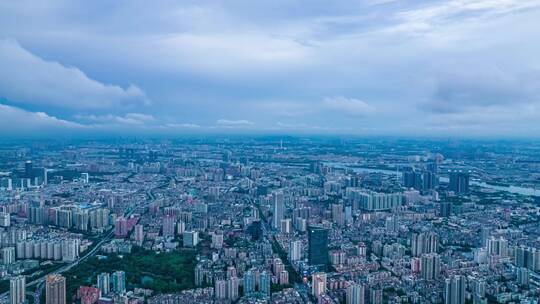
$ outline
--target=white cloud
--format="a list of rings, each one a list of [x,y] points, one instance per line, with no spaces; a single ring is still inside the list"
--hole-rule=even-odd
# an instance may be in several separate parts
[[[23,133],[37,133],[46,131],[61,130],[84,130],[85,126],[77,123],[57,118],[49,115],[43,112],[30,112],[16,107],[0,104],[0,134],[11,135]]]
[[[217,124],[223,126],[244,126],[253,125],[253,123],[247,120],[236,120],[222,119],[218,119],[216,123]]]
[[[23,48],[14,40],[0,40],[0,96],[5,98],[12,103],[23,104],[45,107],[51,106],[60,108],[75,109],[97,109],[115,107],[128,107],[134,105],[148,104],[149,100],[141,89],[133,85],[123,88],[119,86],[104,84],[90,78],[83,72],[75,67],[66,66],[54,61],[48,61],[36,56]]]
[[[142,125],[148,123],[154,122],[156,119],[151,115],[139,113],[128,113],[124,115],[110,115],[112,114],[104,115],[77,115],[76,118],[81,120],[95,123],[108,124],[121,124],[138,125]]]
[[[168,123],[170,124],[166,124],[165,127],[170,128],[183,128],[192,129],[201,128],[201,126],[197,124],[187,123]]]
[[[339,97],[325,98],[322,104],[324,108],[331,110],[342,112],[344,114],[354,116],[362,116],[371,113],[375,111],[374,107],[361,100],[354,98],[349,98],[338,96]]]

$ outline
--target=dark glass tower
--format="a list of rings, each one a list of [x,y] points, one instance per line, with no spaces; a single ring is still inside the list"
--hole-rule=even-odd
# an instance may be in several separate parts
[[[469,178],[470,180],[469,173],[468,173],[460,171],[451,171],[449,175],[449,190],[452,191],[457,194],[465,194],[469,192]]]
[[[309,241],[308,256],[309,264],[313,266],[317,266],[325,270],[328,263],[328,233],[327,229],[319,227],[311,226],[308,230],[308,237]]]

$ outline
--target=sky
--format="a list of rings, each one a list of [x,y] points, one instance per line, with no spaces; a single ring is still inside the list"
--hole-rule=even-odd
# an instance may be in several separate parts
[[[215,133],[322,134],[421,136],[472,136],[539,137],[540,127],[540,0],[451,0],[445,1],[363,0],[181,1],[73,1],[14,1],[0,0],[0,136],[109,134],[114,135],[171,135]]]

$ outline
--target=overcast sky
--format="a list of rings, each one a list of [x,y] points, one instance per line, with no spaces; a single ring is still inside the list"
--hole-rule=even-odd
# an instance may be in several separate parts
[[[482,0],[424,1],[360,0],[306,1],[277,0],[267,1],[155,1],[0,1],[0,134],[122,134],[251,133],[278,133],[443,136],[538,136],[540,132],[540,0]]]

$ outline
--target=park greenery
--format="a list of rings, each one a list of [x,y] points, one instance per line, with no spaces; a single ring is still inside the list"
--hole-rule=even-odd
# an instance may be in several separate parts
[[[95,285],[97,280],[97,275],[104,272],[111,273],[115,271],[124,271],[126,274],[126,285],[128,289],[139,287],[151,289],[158,293],[176,292],[194,287],[194,279],[193,275],[196,264],[196,252],[193,250],[176,250],[169,252],[156,252],[149,250],[145,250],[136,247],[131,254],[121,255],[113,254],[102,257],[92,257],[83,262],[64,274],[67,280],[67,294],[70,299],[75,294],[79,286],[88,286]]]

